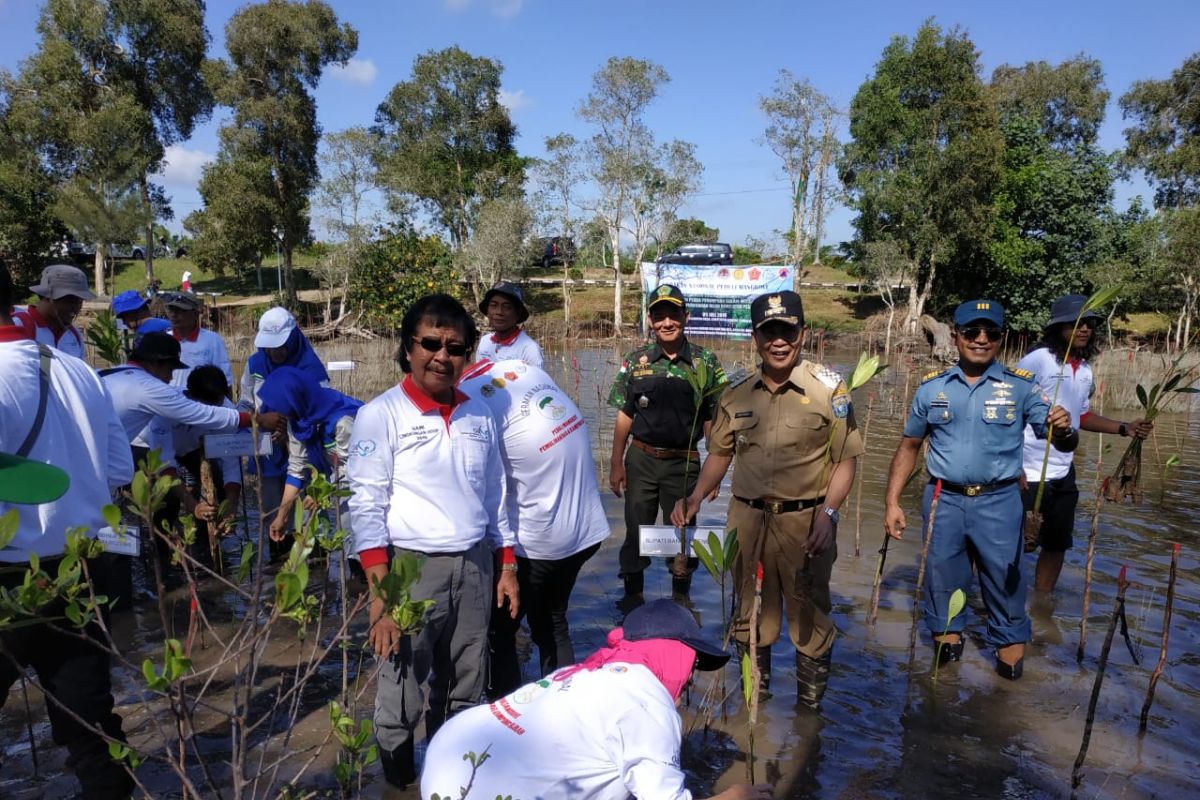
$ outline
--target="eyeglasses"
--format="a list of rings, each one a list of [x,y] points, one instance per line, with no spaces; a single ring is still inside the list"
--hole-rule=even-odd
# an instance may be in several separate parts
[[[435,337],[423,337],[421,338],[413,337],[413,340],[419,344],[423,350],[431,354],[435,354],[444,349],[449,357],[462,357],[466,355],[469,348],[465,344],[457,342],[447,342]]]
[[[985,326],[973,325],[971,326],[958,328],[958,334],[969,341],[973,341],[977,339],[981,332],[985,334],[989,342],[995,342],[1000,340],[1004,333],[1002,328],[991,326]]]

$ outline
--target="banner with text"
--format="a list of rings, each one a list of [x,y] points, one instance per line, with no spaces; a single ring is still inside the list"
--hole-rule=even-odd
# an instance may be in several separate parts
[[[751,335],[750,304],[758,295],[792,289],[793,283],[792,266],[726,265],[703,266],[647,263],[641,265],[643,297],[647,299],[660,284],[673,284],[681,290],[687,302],[690,318],[687,328],[688,334],[737,338],[747,338]]]

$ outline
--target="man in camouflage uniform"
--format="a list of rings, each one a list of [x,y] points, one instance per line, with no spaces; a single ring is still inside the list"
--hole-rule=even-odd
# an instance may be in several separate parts
[[[699,469],[697,444],[701,435],[708,435],[715,406],[726,379],[718,359],[710,350],[690,343],[684,333],[688,315],[684,296],[677,287],[665,284],[653,291],[647,311],[656,341],[630,353],[624,359],[609,396],[609,405],[617,409],[610,469],[610,485],[616,496],[625,498],[626,537],[620,551],[619,562],[625,595],[620,606],[626,612],[642,602],[644,571],[651,561],[639,555],[639,527],[656,523],[661,508],[664,524],[675,505],[694,486]],[[672,574],[673,595],[686,595],[697,563],[692,557],[684,574]]]
[[[864,452],[847,389],[838,374],[818,364],[799,360],[804,327],[801,297],[792,291],[760,296],[750,306],[755,342],[762,361],[759,370],[729,388],[720,399],[709,441],[709,455],[690,496],[673,511],[673,523],[696,514],[704,496],[720,483],[731,462],[735,462],[727,529],[737,531],[739,554],[733,569],[740,600],[733,631],[742,652],[748,647],[751,611],[755,600],[756,565],[762,563],[763,577],[756,653],[765,689],[770,670],[770,646],[778,639],[785,610],[789,635],[796,651],[798,701],[815,709],[826,687],[836,629],[831,619],[830,576],[836,556],[837,511],[848,495],[855,475],[856,458]]]

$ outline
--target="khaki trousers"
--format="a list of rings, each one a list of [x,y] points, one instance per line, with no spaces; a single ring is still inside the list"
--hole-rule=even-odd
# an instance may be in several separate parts
[[[808,537],[815,508],[776,515],[755,509],[736,499],[731,499],[727,528],[737,532],[739,552],[734,564],[734,581],[740,592],[738,607],[734,622],[734,636],[741,643],[748,645],[751,613],[755,597],[755,556],[760,553],[763,566],[762,603],[758,619],[758,647],[769,646],[778,640],[785,612],[789,636],[796,650],[811,658],[819,658],[831,647],[837,631],[831,617],[830,577],[837,554],[836,543],[820,555],[812,558],[806,556],[803,546]]]

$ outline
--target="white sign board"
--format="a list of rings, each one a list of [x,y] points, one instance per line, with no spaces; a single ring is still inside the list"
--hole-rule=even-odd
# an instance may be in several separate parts
[[[137,557],[140,553],[140,538],[136,528],[125,528],[124,532],[118,533],[111,527],[106,526],[97,530],[97,539],[104,544],[106,552]]]
[[[680,541],[677,528],[667,525],[641,525],[639,529],[639,551],[641,556],[672,556],[680,553]],[[697,539],[707,546],[710,533],[715,533],[723,548],[726,533],[724,528],[719,526],[696,526],[686,528],[685,532],[689,542],[689,549],[692,549],[694,543]]]
[[[346,371],[350,371],[354,369],[354,361],[332,361],[327,363],[326,367],[328,372]]]
[[[235,457],[251,457],[255,455],[255,451],[253,437],[249,431],[240,431],[233,434],[210,434],[203,437],[205,457],[210,458]],[[271,455],[273,449],[270,433],[261,432],[259,441],[257,455]]]

